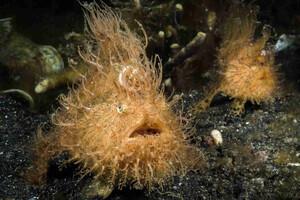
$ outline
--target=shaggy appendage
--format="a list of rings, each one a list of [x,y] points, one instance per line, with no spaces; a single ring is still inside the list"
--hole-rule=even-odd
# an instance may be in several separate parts
[[[268,29],[264,29],[261,37],[255,40],[253,39],[256,26],[256,9],[249,8],[241,5],[239,6],[233,6],[230,10],[230,14],[224,25],[223,31],[223,41],[219,50],[218,57],[220,68],[220,74],[219,83],[209,93],[205,99],[197,104],[195,108],[196,111],[201,111],[205,109],[210,105],[211,101],[216,94],[221,93],[235,99],[234,106],[236,109],[235,114],[240,114],[244,109],[245,102],[250,101],[254,103],[267,102],[273,99],[278,88],[278,75],[274,66],[274,53],[266,48],[266,44],[270,36],[270,33]]]
[[[127,183],[133,184],[134,187],[141,188],[145,187],[151,189],[155,185],[162,185],[174,175],[183,175],[190,169],[195,169],[201,161],[201,156],[200,152],[188,144],[182,131],[177,118],[169,111],[169,107],[162,95],[158,95],[153,98],[145,96],[129,96],[125,93],[119,93],[118,88],[108,88],[107,93],[111,90],[112,94],[104,100],[101,98],[100,102],[95,102],[91,105],[86,105],[86,110],[81,116],[75,115],[73,109],[57,116],[56,120],[58,125],[56,134],[60,136],[58,140],[61,147],[61,151],[69,151],[73,160],[78,161],[82,163],[87,173],[92,172],[101,180],[105,180],[105,182],[119,186],[121,188]],[[69,105],[74,103],[66,102],[65,105]]]
[[[162,186],[175,175],[183,175],[189,170],[199,169],[203,157],[199,150],[189,145],[187,140],[181,120],[171,109],[172,102],[167,102],[160,88],[162,74],[160,65],[157,71],[155,61],[151,62],[147,59],[143,44],[127,27],[126,23],[107,8],[102,9],[97,6],[87,7],[86,15],[90,30],[92,45],[97,47],[95,52],[90,52],[86,50],[81,54],[86,62],[90,64],[88,73],[83,78],[77,89],[71,90],[69,94],[61,99],[62,108],[55,113],[53,119],[55,126],[49,136],[45,136],[42,140],[48,140],[48,147],[38,149],[38,159],[44,162],[36,162],[39,166],[55,156],[63,152],[68,152],[70,156],[69,162],[77,162],[82,164],[83,174],[93,173],[98,180],[117,187],[121,188],[128,184],[136,188],[146,188],[151,191],[155,186]]]

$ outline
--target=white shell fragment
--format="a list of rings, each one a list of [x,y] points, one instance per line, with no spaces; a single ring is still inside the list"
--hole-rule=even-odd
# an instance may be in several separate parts
[[[220,145],[224,142],[223,141],[222,135],[220,131],[216,129],[215,129],[211,131],[211,134],[210,134],[213,140],[216,145]]]

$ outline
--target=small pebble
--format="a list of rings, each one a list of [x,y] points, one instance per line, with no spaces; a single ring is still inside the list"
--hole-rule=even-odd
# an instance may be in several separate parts
[[[160,38],[164,38],[165,36],[165,32],[163,31],[159,31],[158,34],[159,39]]]
[[[40,198],[36,196],[35,196],[28,199],[29,200],[38,200]]]
[[[222,135],[220,131],[216,129],[215,129],[211,131],[211,134],[210,134],[213,139],[213,140],[216,145],[220,145],[224,142],[223,141]]]
[[[172,80],[173,79],[169,78],[165,80],[164,83],[166,87],[171,87],[172,85]]]
[[[177,12],[182,12],[183,11],[183,7],[182,4],[178,3],[175,5],[175,7]]]
[[[176,49],[180,48],[180,45],[178,43],[174,43],[170,45],[171,50],[172,49]]]

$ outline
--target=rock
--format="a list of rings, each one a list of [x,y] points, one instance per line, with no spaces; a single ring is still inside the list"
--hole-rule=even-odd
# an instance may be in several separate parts
[[[216,129],[215,129],[211,131],[211,134],[210,134],[213,139],[214,143],[214,144],[218,145],[222,145],[223,141],[222,135],[220,131]]]

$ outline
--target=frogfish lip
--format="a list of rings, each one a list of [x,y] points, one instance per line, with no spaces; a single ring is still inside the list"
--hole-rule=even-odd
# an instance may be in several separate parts
[[[152,127],[145,124],[145,125],[142,126],[134,130],[129,136],[129,138],[133,138],[143,136],[143,137],[152,136],[159,136],[161,134],[161,130],[158,128]]]
[[[133,128],[131,130],[129,136],[129,138],[144,137],[154,136],[158,136],[161,135],[162,131],[162,128],[156,123],[154,123],[148,120],[143,120],[143,121]]]

